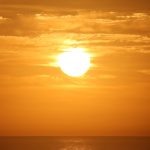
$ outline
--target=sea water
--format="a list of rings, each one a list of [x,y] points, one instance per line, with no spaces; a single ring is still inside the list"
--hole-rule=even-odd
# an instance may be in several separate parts
[[[0,137],[0,150],[150,150],[150,137]]]

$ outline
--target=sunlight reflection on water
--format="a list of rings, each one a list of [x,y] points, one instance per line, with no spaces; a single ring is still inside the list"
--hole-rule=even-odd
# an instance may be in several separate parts
[[[72,139],[68,140],[64,140],[62,141],[64,145],[64,147],[59,150],[92,150],[90,146],[86,144],[88,143],[85,143],[85,140],[81,139]]]
[[[92,150],[92,149],[85,146],[68,146],[66,147],[59,150]]]

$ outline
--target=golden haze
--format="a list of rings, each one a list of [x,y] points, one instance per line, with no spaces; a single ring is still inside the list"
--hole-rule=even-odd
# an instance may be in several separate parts
[[[0,0],[0,136],[35,135],[52,135],[50,136],[61,135],[94,135],[98,136],[115,135],[150,136],[150,75],[150,19],[149,4],[146,0],[140,1],[130,1],[104,0],[100,1],[96,0],[91,1],[87,0],[65,1],[60,0],[50,1],[30,0],[32,1],[22,0]],[[56,58],[65,50],[70,48],[85,48],[90,55],[91,59],[91,67],[83,76],[75,78],[66,75],[61,71],[56,62]]]

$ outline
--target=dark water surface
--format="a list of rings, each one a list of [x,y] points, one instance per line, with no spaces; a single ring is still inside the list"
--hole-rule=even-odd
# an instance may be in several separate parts
[[[0,137],[0,150],[150,150],[150,137]]]

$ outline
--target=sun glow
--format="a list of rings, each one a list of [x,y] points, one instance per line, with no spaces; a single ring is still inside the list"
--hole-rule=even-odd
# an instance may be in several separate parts
[[[89,54],[85,52],[83,48],[70,48],[66,50],[66,51],[59,55],[58,60],[58,64],[62,71],[66,74],[73,77],[77,77],[81,76],[87,72],[90,67],[90,56]]]

